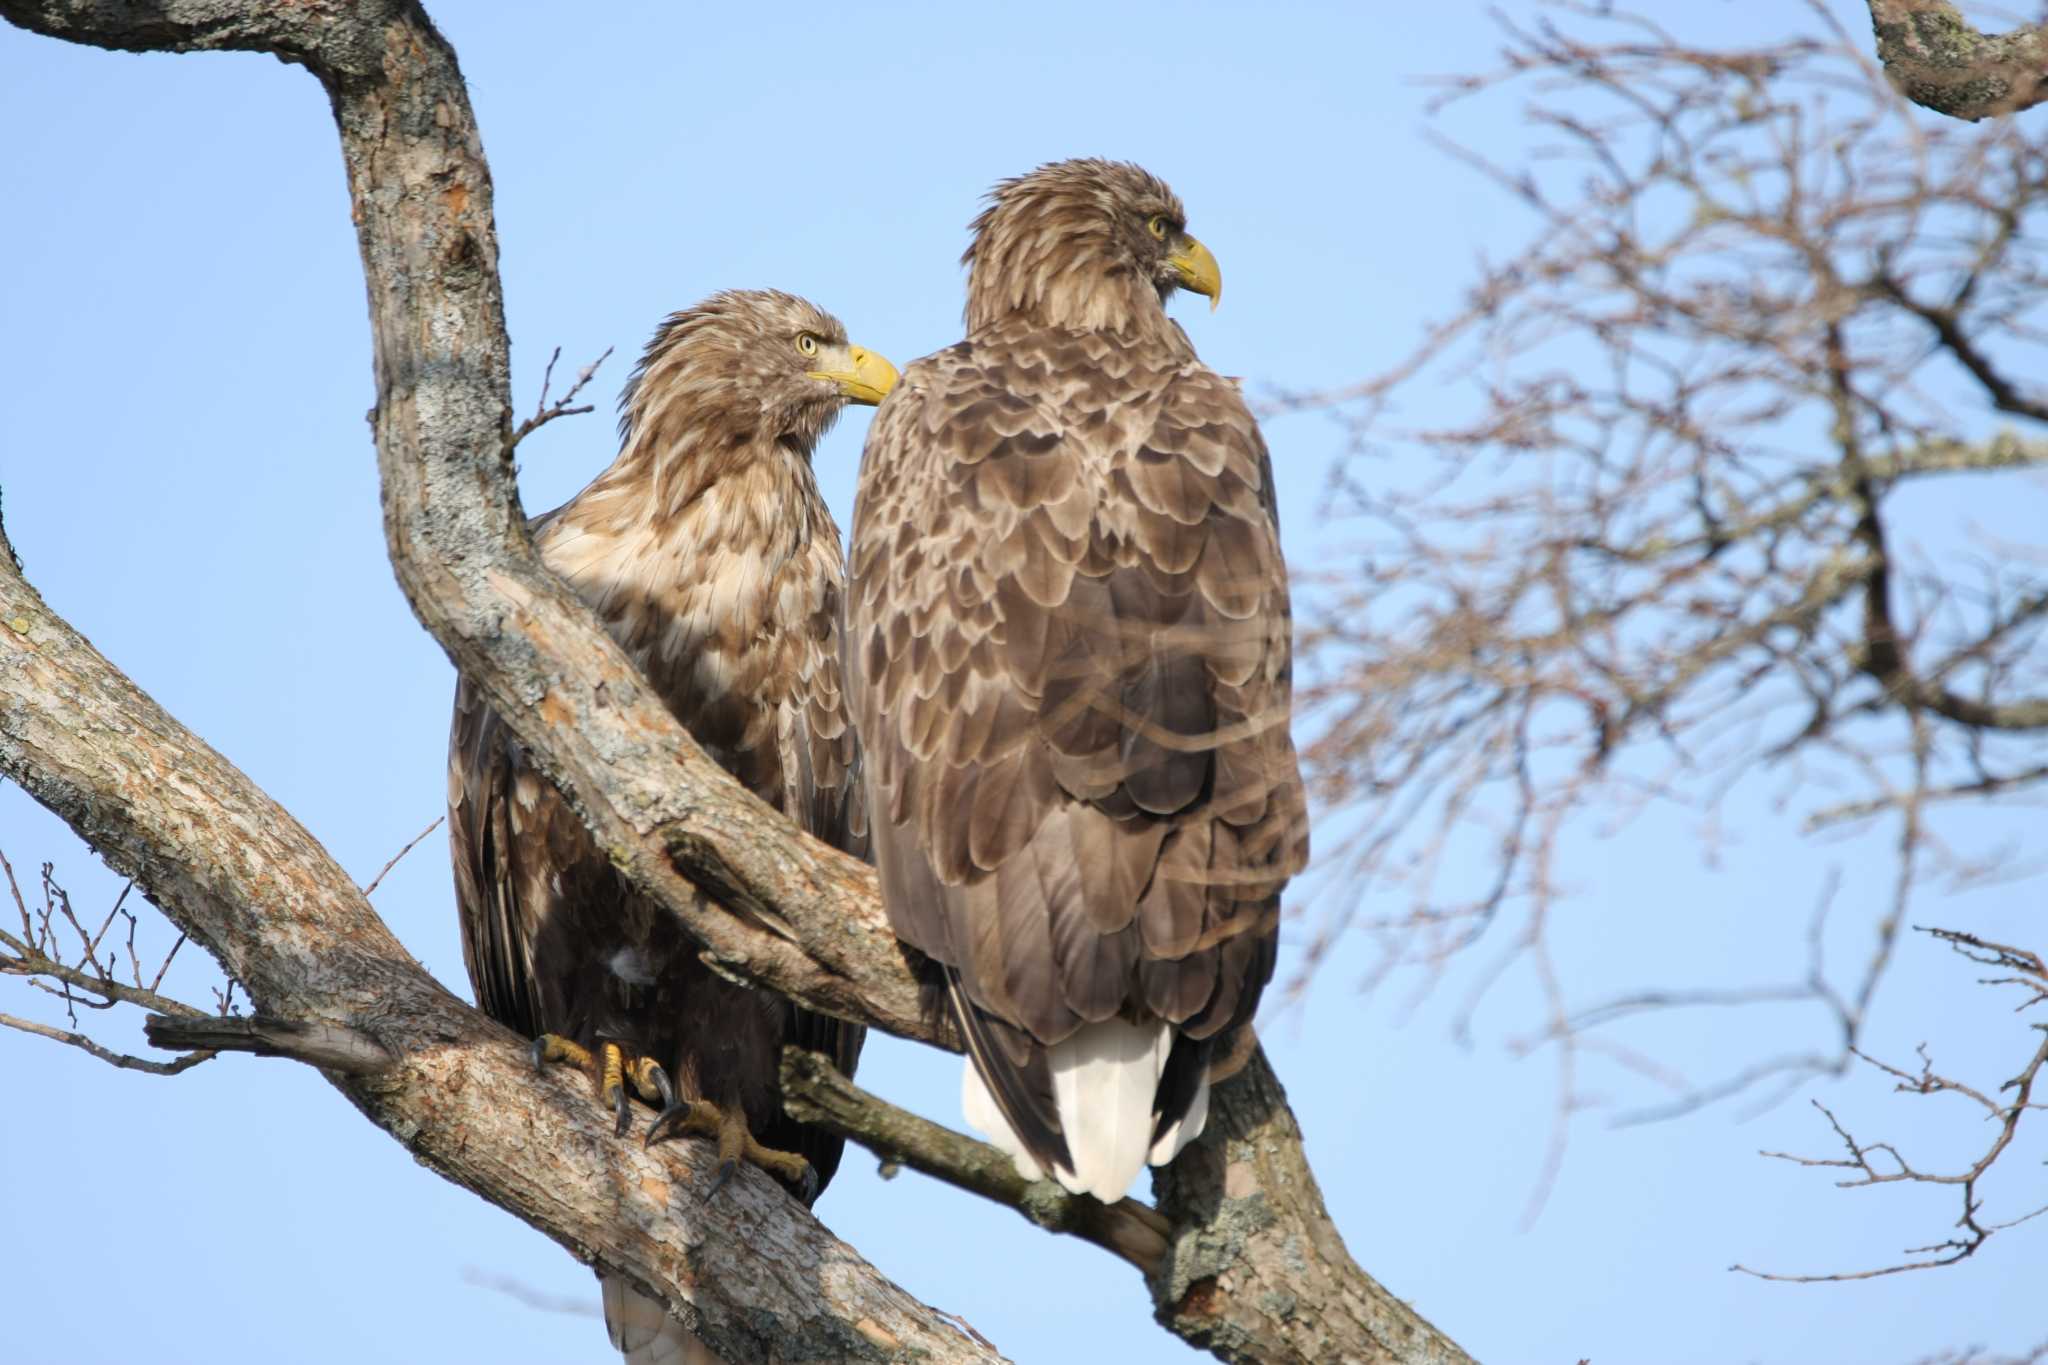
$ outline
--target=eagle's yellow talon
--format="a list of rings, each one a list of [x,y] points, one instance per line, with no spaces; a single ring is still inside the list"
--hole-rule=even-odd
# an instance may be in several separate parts
[[[719,1163],[708,1193],[717,1193],[742,1160],[772,1174],[806,1201],[814,1197],[819,1183],[815,1167],[799,1154],[766,1147],[756,1140],[747,1125],[743,1111],[737,1106],[727,1109],[705,1100],[680,1100],[669,1107],[651,1125],[642,1145],[647,1147],[681,1136],[701,1136],[717,1143]]]
[[[531,1045],[530,1054],[536,1070],[551,1064],[568,1064],[591,1075],[605,1104],[615,1113],[615,1135],[624,1136],[631,1125],[630,1097],[634,1092],[649,1103],[667,1107],[673,1103],[673,1089],[663,1068],[649,1056],[629,1054],[619,1043],[606,1041],[594,1053],[571,1039],[552,1034],[541,1034]]]
[[[530,1053],[535,1069],[539,1070],[550,1064],[566,1063],[584,1071],[595,1071],[596,1060],[589,1051],[574,1041],[557,1035],[544,1033],[533,1040]]]

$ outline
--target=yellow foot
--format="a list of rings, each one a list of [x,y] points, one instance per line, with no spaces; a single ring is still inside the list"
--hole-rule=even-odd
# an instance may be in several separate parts
[[[716,1194],[743,1160],[773,1174],[808,1204],[816,1196],[819,1181],[814,1167],[801,1155],[762,1146],[753,1136],[739,1107],[724,1108],[706,1100],[682,1100],[667,1107],[649,1128],[643,1144],[648,1147],[678,1136],[699,1136],[716,1142],[720,1161],[708,1194]]]
[[[551,1034],[542,1034],[533,1041],[530,1054],[537,1070],[551,1063],[571,1065],[592,1075],[602,1097],[616,1115],[615,1134],[623,1137],[630,1128],[630,1104],[627,1083],[644,1101],[668,1108],[674,1105],[673,1089],[662,1067],[649,1056],[631,1056],[616,1042],[603,1042],[595,1054],[574,1040]]]

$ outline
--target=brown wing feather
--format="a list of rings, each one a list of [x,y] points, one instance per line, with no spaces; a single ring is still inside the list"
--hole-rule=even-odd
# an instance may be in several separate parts
[[[1280,889],[1307,859],[1306,808],[1289,731],[1290,620],[1266,448],[1235,387],[1192,361],[1184,347],[998,326],[912,367],[870,430],[853,530],[848,651],[856,717],[866,738],[877,859],[897,933],[945,967],[976,1060],[1017,1132],[1043,1157],[1061,1155],[1040,1052],[1087,1022],[1139,1010],[1180,1025],[1190,1044],[1177,1049],[1161,1099],[1183,1113],[1209,1039],[1248,1020],[1272,968]]]
[[[811,630],[792,640],[785,674],[789,688],[781,714],[786,750],[797,758],[784,766],[783,809],[810,834],[858,858],[870,858],[866,800],[856,734],[848,717],[841,677],[842,598],[836,582],[826,581],[811,608]],[[867,1029],[791,1004],[786,1006],[783,1041],[824,1055],[846,1076],[854,1076]],[[845,1140],[792,1119],[777,1106],[773,1119],[757,1137],[770,1147],[801,1152],[817,1171],[821,1192],[839,1166]],[[835,562],[838,551],[835,528],[831,549]]]
[[[450,827],[465,956],[480,1008],[526,1036],[553,1031],[585,1043],[614,1038],[664,1063],[682,1094],[743,1104],[758,1140],[809,1159],[823,1188],[838,1166],[844,1140],[787,1118],[779,1101],[780,1047],[792,1043],[821,1052],[848,1076],[855,1072],[866,1030],[724,981],[705,968],[675,919],[622,878],[557,788],[527,761],[524,749],[465,681],[458,684],[450,747]],[[542,530],[543,557],[559,572],[573,562],[585,576],[569,575],[684,724],[734,775],[810,833],[856,856],[868,857],[866,805],[856,735],[846,713],[840,658],[842,596],[838,533],[813,486],[802,489],[803,549],[762,592],[777,608],[772,629],[715,636],[691,650],[665,650],[664,643],[692,602],[690,574],[715,579],[708,565],[683,561],[683,581],[668,584],[682,610],[665,608],[657,591],[624,591],[605,560],[572,559]],[[718,489],[690,509],[719,525]],[[623,952],[640,980],[623,980],[616,964]],[[540,523],[544,528],[573,513],[574,503]]]
[[[540,1010],[530,952],[535,926],[547,909],[524,902],[519,890],[527,877],[522,857],[524,846],[513,830],[515,767],[503,725],[465,680],[458,683],[451,730],[449,780],[449,839],[455,874],[465,962],[481,1010],[526,1036],[540,1032]]]

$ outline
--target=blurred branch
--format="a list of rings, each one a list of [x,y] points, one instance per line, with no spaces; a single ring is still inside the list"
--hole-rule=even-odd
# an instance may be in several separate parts
[[[533,1287],[511,1276],[485,1271],[473,1266],[465,1266],[461,1277],[471,1285],[496,1291],[531,1309],[601,1321],[602,1313],[585,1297],[571,1297],[551,1294]]]
[[[1312,739],[1304,754],[1334,830],[1309,887],[1324,909],[1301,980],[1348,934],[1371,937],[1370,988],[1405,973],[1419,998],[1483,939],[1494,944],[1455,1011],[1458,1034],[1509,971],[1536,989],[1535,1024],[1510,1046],[1555,1060],[1559,1112],[1544,1170],[1554,1172],[1567,1119],[1591,1103],[1586,1066],[1614,1067],[1659,1092],[1621,1120],[1666,1117],[1740,1096],[1775,1103],[1803,1082],[1850,1069],[1919,889],[2029,873],[2026,848],[1962,852],[1954,802],[2023,802],[2048,770],[2048,556],[1991,541],[1957,505],[2024,526],[2048,525],[2048,395],[2032,379],[2048,368],[2048,146],[2007,121],[1970,126],[1914,117],[1856,41],[1811,6],[1802,32],[1730,49],[1689,45],[1645,13],[1561,2],[1499,18],[1503,48],[1495,68],[1444,80],[1439,103],[1511,97],[1532,138],[1523,156],[1439,144],[1495,186],[1527,237],[1485,263],[1445,317],[1379,373],[1320,393],[1284,395],[1270,411],[1328,410],[1349,447],[1332,480],[1335,525],[1351,552],[1302,586],[1297,696]],[[1579,832],[1617,833],[1651,808],[1683,815],[1710,862],[1728,838],[1738,791],[1759,824],[1883,840],[1884,890],[1865,887],[1868,952],[1831,967],[1820,950],[1833,879],[1807,929],[1805,969],[1780,979],[1628,990],[1586,1009],[1550,945],[1570,889]],[[1797,1006],[1811,1031],[1702,1083],[1629,1046],[1616,1027],[1665,1010]],[[1965,525],[1930,536],[1928,512]],[[1855,928],[1839,907],[1829,936]]]
[[[1831,825],[1866,819],[1895,809],[1905,801],[1912,799],[1928,802],[2007,795],[2048,780],[2048,764],[2022,772],[1984,777],[1972,781],[1928,789],[1921,793],[1891,793],[1880,797],[1828,806],[1812,812],[1806,817],[1804,828],[1809,832]]]
[[[1980,1347],[1967,1347],[1946,1351],[1919,1360],[1913,1365],[2041,1365],[2048,1360],[2048,1342],[2044,1342],[2021,1355],[2009,1355],[1990,1351]]]

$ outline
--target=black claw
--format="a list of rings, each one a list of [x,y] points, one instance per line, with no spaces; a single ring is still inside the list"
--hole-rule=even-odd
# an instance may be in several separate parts
[[[616,1091],[615,1104],[616,1119],[615,1128],[615,1136],[622,1137],[628,1133],[631,1125],[631,1117],[630,1102],[625,1085],[621,1084]]]
[[[814,1166],[806,1160],[801,1178],[800,1200],[807,1206],[813,1203],[819,1192],[820,1186],[818,1174]]]
[[[545,1046],[545,1038],[535,1038],[529,1047],[529,1055],[535,1072],[542,1072],[546,1071]]]
[[[737,1159],[727,1159],[720,1162],[705,1195],[707,1199],[715,1196],[721,1190],[737,1169],[738,1163]]]
[[[664,1113],[676,1106],[673,1087],[663,1068],[657,1063],[649,1062],[648,1072],[662,1101]]]
[[[677,1103],[671,1098],[669,1103],[650,1125],[643,1139],[643,1149],[650,1149],[656,1144],[670,1140],[690,1113],[690,1106],[688,1102]]]

